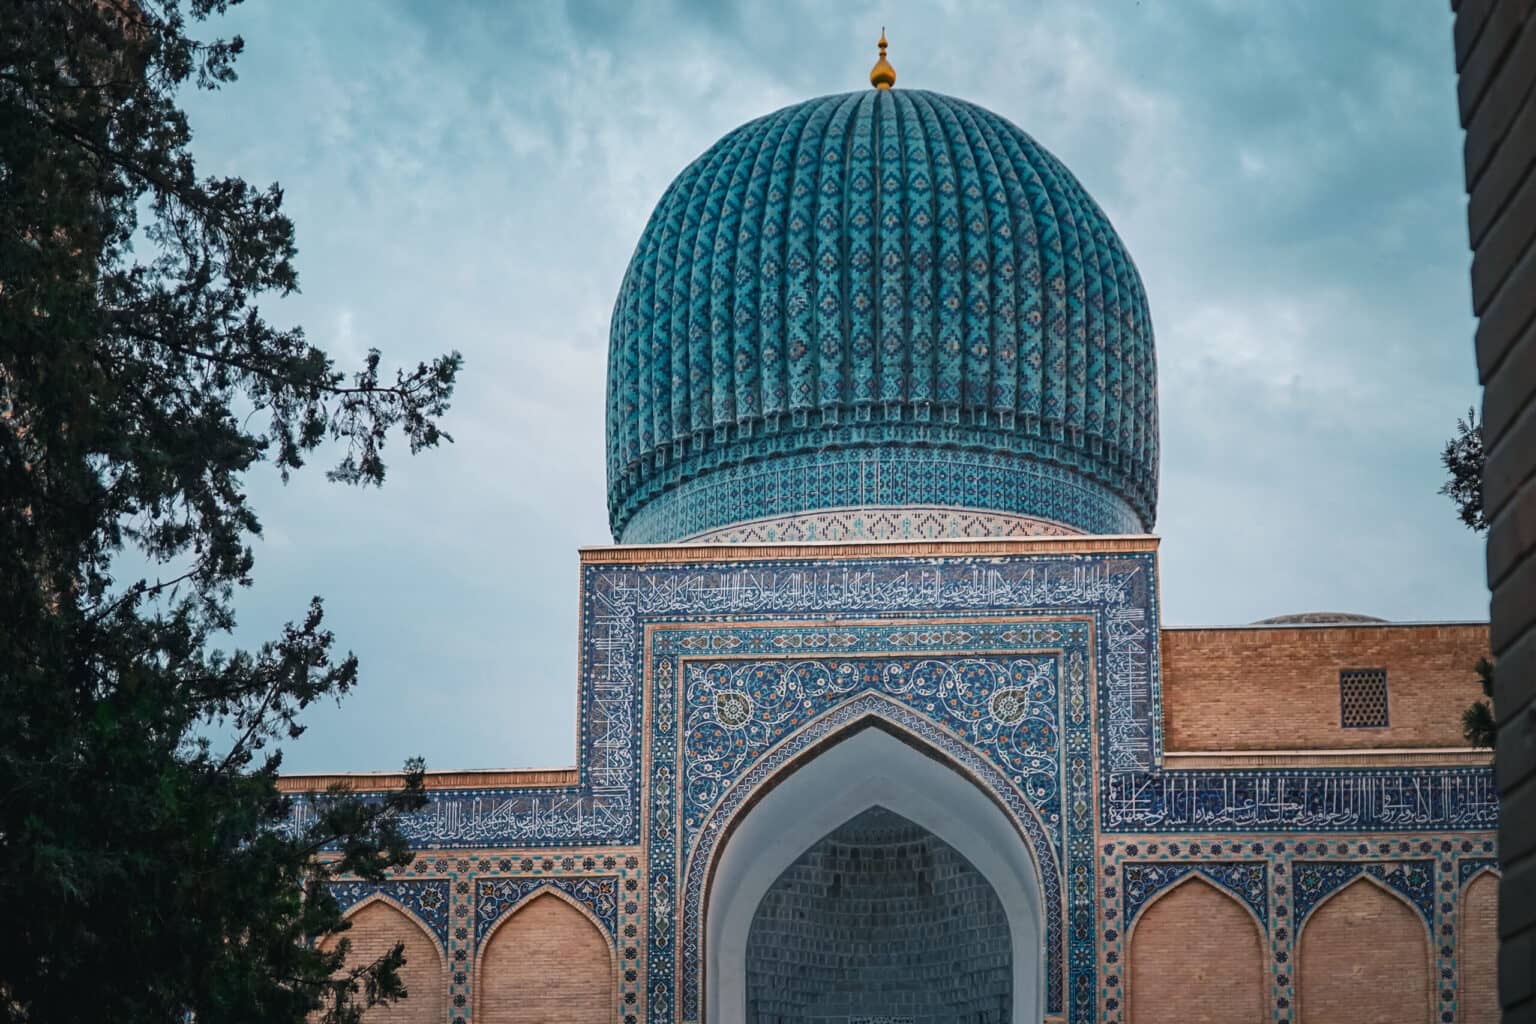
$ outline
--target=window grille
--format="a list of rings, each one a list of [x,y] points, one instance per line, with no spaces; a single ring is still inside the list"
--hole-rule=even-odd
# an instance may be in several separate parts
[[[1385,728],[1389,725],[1387,671],[1383,668],[1369,669],[1345,669],[1340,672],[1341,727],[1346,728]]]

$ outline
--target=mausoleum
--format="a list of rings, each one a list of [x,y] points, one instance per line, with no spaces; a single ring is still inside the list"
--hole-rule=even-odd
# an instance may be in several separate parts
[[[607,480],[614,544],[580,552],[579,738],[570,769],[431,775],[428,806],[402,822],[419,856],[386,883],[341,883],[356,957],[406,941],[408,1000],[367,1017],[379,1021],[823,1024],[1148,1024],[1152,1022],[1493,1022],[1497,802],[1488,753],[1463,745],[1459,712],[1479,694],[1474,666],[1489,644],[1485,623],[1395,623],[1320,613],[1210,629],[1164,627],[1158,604],[1158,408],[1153,316],[1129,249],[1071,171],[1019,127],[965,100],[896,85],[883,40],[869,90],[808,100],[741,125],[685,167],[662,196],[638,241],[613,309],[607,380]],[[301,819],[337,776],[287,777]],[[341,778],[365,793],[399,781],[366,773]]]

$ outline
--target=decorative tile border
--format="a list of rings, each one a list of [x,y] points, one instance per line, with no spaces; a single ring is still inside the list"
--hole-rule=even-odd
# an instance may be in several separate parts
[[[328,885],[330,893],[337,901],[343,913],[347,913],[364,901],[379,895],[407,910],[422,923],[437,940],[440,948],[446,953],[449,937],[450,880],[387,879],[380,882],[354,881],[333,882]]]
[[[1104,1024],[1124,1024],[1129,936],[1138,914],[1154,896],[1196,872],[1219,881],[1225,864],[1242,863],[1264,866],[1269,888],[1263,900],[1268,912],[1258,916],[1270,966],[1271,1022],[1293,1021],[1296,997],[1295,972],[1300,935],[1308,917],[1332,895],[1360,876],[1370,876],[1405,896],[1425,921],[1436,978],[1437,1003],[1442,1024],[1455,1021],[1457,879],[1468,879],[1489,865],[1495,841],[1490,832],[1430,834],[1350,836],[1307,834],[1236,837],[1220,833],[1188,836],[1101,836],[1099,851],[1099,1015]],[[1254,911],[1257,894],[1245,896],[1224,883],[1220,885]]]
[[[1052,997],[1051,1012],[1085,1024],[1104,1014],[1111,1023],[1103,929],[1094,940],[1105,877],[1095,870],[1096,831],[1135,834],[1165,850],[1203,844],[1198,860],[1270,863],[1268,905],[1274,920],[1290,907],[1288,870],[1291,856],[1312,861],[1417,860],[1376,850],[1380,844],[1432,842],[1442,833],[1477,834],[1497,825],[1497,799],[1488,767],[1198,769],[1161,771],[1161,735],[1155,564],[1149,541],[1094,540],[1104,551],[1083,550],[1080,540],[787,548],[605,550],[583,556],[581,734],[577,785],[430,790],[426,809],[404,817],[400,824],[425,858],[458,862],[448,851],[516,848],[519,857],[575,862],[608,856],[608,847],[640,847],[643,839],[646,861],[619,878],[637,899],[622,894],[617,929],[633,929],[625,1004],[652,1021],[677,1021],[689,1010],[688,926],[701,902],[686,859],[704,848],[683,822],[719,812],[745,775],[758,769],[737,764],[719,774],[713,797],[696,800],[690,787],[709,784],[710,735],[689,748],[684,738],[696,727],[829,729],[871,709],[870,699],[885,701],[881,714],[903,714],[913,735],[943,735],[977,763],[972,776],[994,771],[999,781],[988,785],[1022,822],[1041,814],[1040,849],[1047,851],[1054,870],[1041,872],[1048,903],[1057,906],[1066,990]],[[939,727],[948,712],[918,704],[891,703],[899,687],[877,674],[854,685],[825,683],[809,715],[776,723],[754,715],[764,705],[724,667],[690,692],[684,664],[727,666],[738,658],[858,672],[863,667],[929,663],[936,679],[969,661],[983,675],[1007,671],[1006,656],[1051,650],[1057,733],[1032,736],[1017,752],[1024,765],[1013,765],[984,735]],[[1005,724],[1021,710],[1026,719],[1045,710],[1027,688],[988,682],[977,721]],[[453,937],[471,955],[477,905],[473,874],[453,874]],[[1328,848],[1288,855],[1277,862],[1268,852],[1276,833],[1305,833]],[[1252,841],[1262,852],[1214,855],[1208,847],[1219,834],[1224,849]],[[295,798],[295,820],[301,823],[323,795]],[[646,685],[678,696],[646,702]],[[1437,929],[1454,928],[1454,915],[1437,910]],[[1048,739],[1056,740],[1052,758],[1035,763]],[[1276,982],[1275,999],[1290,999],[1289,983]],[[1443,888],[1447,862],[1435,866],[1435,884]],[[998,696],[1008,689],[1027,692],[1018,702]],[[769,763],[760,743],[754,765]]]
[[[1239,861],[1170,862],[1127,862],[1120,868],[1124,892],[1122,917],[1126,930],[1131,928],[1139,911],[1157,896],[1192,875],[1200,875],[1243,901],[1261,922],[1268,921],[1268,863]]]

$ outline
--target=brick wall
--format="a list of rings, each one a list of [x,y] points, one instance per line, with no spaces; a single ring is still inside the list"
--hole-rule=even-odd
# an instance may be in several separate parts
[[[1459,938],[1457,986],[1458,1024],[1498,1024],[1499,1018],[1496,970],[1498,878],[1490,873],[1483,873],[1474,879],[1463,893],[1458,912]]]
[[[1161,634],[1165,745],[1167,751],[1465,746],[1460,723],[1461,709],[1482,695],[1474,666],[1488,651],[1488,629],[1480,625],[1367,626],[1164,629]],[[1339,670],[1346,668],[1385,668],[1388,674],[1389,726],[1384,729],[1341,728]]]
[[[1256,921],[1236,899],[1197,878],[1183,883],[1145,909],[1137,919],[1131,941],[1128,998],[1131,1024],[1247,1024],[1268,1018],[1266,955]]]
[[[477,969],[475,1021],[479,1024],[611,1024],[615,1017],[616,980],[613,975],[611,951],[596,926],[570,904],[552,894],[533,898],[492,934]]]
[[[1464,130],[1473,312],[1479,317],[1474,353],[1484,390],[1483,415],[1487,460],[1484,472],[1485,511],[1492,523],[1488,536],[1488,574],[1491,590],[1492,649],[1498,660],[1495,699],[1500,728],[1496,769],[1503,796],[1499,849],[1507,873],[1501,891],[1501,996],[1508,1022],[1536,1023],[1536,702],[1536,480],[1536,265],[1536,4],[1531,0],[1452,0],[1459,107]]]
[[[376,901],[363,906],[350,916],[352,928],[328,942],[326,948],[332,948],[343,936],[349,943],[347,966],[369,963],[388,953],[398,941],[404,944],[405,963],[400,974],[409,996],[393,1004],[376,1006],[363,1015],[364,1024],[437,1024],[445,1019],[447,1012],[445,967],[436,941],[406,914],[384,901]]]
[[[1423,919],[1406,903],[1374,883],[1362,879],[1344,888],[1312,913],[1302,928],[1300,947],[1298,1008],[1302,1024],[1405,1024],[1431,1021],[1433,1013],[1428,936]]]

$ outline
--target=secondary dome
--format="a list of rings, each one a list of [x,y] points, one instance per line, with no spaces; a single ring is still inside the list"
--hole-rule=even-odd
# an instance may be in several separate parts
[[[1060,162],[1012,123],[970,103],[926,91],[876,89],[815,99],[761,117],[728,134],[684,170],[664,193],[638,243],[613,311],[609,357],[607,439],[610,522],[619,542],[802,540],[872,537],[1146,532],[1155,520],[1158,434],[1154,346],[1145,293],[1131,259],[1104,214]]]

